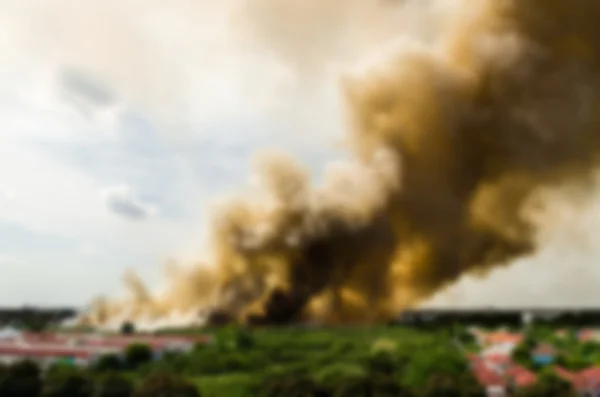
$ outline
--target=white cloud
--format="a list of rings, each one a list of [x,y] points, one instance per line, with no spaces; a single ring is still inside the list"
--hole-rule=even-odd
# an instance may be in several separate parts
[[[94,256],[98,254],[98,250],[94,244],[89,243],[85,243],[81,245],[80,251],[81,253],[86,256]]]
[[[0,267],[5,271],[9,271],[12,269],[23,268],[29,266],[28,262],[24,259],[17,256],[4,253],[0,253]]]
[[[0,144],[0,179],[10,187],[11,191],[18,192],[18,196],[0,206],[0,220],[21,224],[33,230],[63,234],[70,234],[87,225],[102,222],[101,208],[103,203],[97,196],[98,189],[92,179],[88,177],[80,170],[70,168],[58,163],[45,152],[27,145],[8,141]]]
[[[120,216],[133,220],[142,220],[158,214],[158,207],[151,204],[142,202],[136,195],[134,191],[130,186],[124,185],[120,185],[103,189],[101,194],[104,200],[106,205],[110,211]]]
[[[263,129],[263,125],[250,125],[249,120],[260,122],[273,104],[280,86],[295,83],[284,64],[257,52],[240,50],[238,40],[232,37],[225,22],[229,6],[239,0],[221,2],[176,0],[173,4],[155,1],[121,0],[86,1],[82,6],[67,0],[34,1],[0,0],[0,120],[0,242],[7,240],[2,236],[1,225],[11,225],[22,232],[21,243],[10,255],[27,258],[28,270],[14,266],[1,278],[0,299],[4,302],[62,302],[83,303],[96,292],[111,292],[119,286],[121,272],[132,266],[150,280],[167,258],[189,253],[189,260],[202,250],[204,202],[220,188],[231,186],[237,174],[245,173],[246,154],[255,143],[247,130]],[[122,116],[128,111],[147,119],[151,130],[158,124],[162,139],[146,139],[146,126],[122,126]],[[172,155],[169,139],[182,131],[193,149]],[[144,219],[154,215],[151,222],[130,222],[131,218]],[[116,181],[124,184],[105,189]],[[55,238],[68,243],[54,245]],[[151,194],[139,197],[137,190]],[[64,281],[78,279],[76,285]],[[65,154],[78,154],[74,160]],[[141,131],[122,131],[131,127]]]
[[[16,200],[19,196],[17,192],[13,189],[9,188],[0,189],[0,199],[7,201],[11,201]]]

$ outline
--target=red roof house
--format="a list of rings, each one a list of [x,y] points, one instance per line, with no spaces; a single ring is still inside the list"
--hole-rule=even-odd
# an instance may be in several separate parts
[[[537,375],[533,372],[519,365],[514,364],[506,371],[506,375],[511,382],[518,388],[531,386],[533,384],[537,381]]]
[[[518,333],[502,332],[495,332],[487,335],[486,338],[486,343],[491,344],[518,344],[524,339],[523,335]]]

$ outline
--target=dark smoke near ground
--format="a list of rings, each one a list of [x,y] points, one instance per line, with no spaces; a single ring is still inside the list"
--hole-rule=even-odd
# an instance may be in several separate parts
[[[135,279],[130,280],[136,298],[123,307],[121,303],[99,302],[86,320],[101,323],[121,314],[159,318],[174,312],[208,307],[241,322],[280,324],[311,320],[333,323],[370,323],[386,321],[404,308],[414,306],[467,273],[482,273],[536,250],[536,213],[543,213],[543,190],[574,184],[587,185],[597,170],[600,148],[599,90],[600,76],[600,3],[590,0],[470,0],[457,12],[433,46],[400,43],[396,52],[362,77],[344,79],[344,91],[351,121],[350,142],[355,161],[347,164],[334,164],[326,170],[321,187],[310,186],[307,172],[291,159],[278,153],[261,156],[257,164],[258,194],[246,194],[224,204],[213,224],[214,265],[175,275],[168,295],[161,299],[152,298]]]

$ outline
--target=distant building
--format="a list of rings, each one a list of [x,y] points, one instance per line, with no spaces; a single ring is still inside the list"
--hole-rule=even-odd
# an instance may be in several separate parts
[[[577,339],[581,342],[600,342],[600,333],[598,330],[592,329],[581,329],[577,334]]]
[[[514,346],[518,345],[524,339],[523,335],[519,333],[503,332],[494,332],[486,335],[485,340],[485,344],[489,346],[490,345],[498,345],[500,344]]]
[[[556,353],[556,349],[552,346],[547,344],[542,344],[532,351],[532,360],[538,365],[543,366],[548,365],[554,362],[555,357]]]
[[[58,362],[67,362],[77,366],[85,366],[91,364],[97,357],[108,352],[106,351],[94,351],[89,349],[77,348],[72,348],[61,346],[30,346],[8,345],[0,345],[0,363],[9,364],[27,359],[37,362],[42,368],[46,368],[51,365]]]
[[[25,359],[34,360],[44,367],[57,362],[64,362],[79,366],[87,366],[103,355],[108,354],[121,354],[130,345],[134,343],[147,344],[153,350],[155,357],[159,357],[164,353],[170,351],[189,351],[198,343],[208,343],[212,340],[207,337],[159,336],[129,335],[125,336],[117,335],[110,335],[55,333],[22,333],[12,330],[0,332],[0,361],[7,364]]]
[[[592,367],[576,372],[572,372],[557,366],[555,370],[558,376],[572,383],[573,386],[581,396],[588,397],[596,397],[600,396],[600,367]]]

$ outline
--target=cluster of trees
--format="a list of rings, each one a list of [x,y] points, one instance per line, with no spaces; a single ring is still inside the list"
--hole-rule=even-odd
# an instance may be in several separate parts
[[[248,331],[240,328],[228,327],[217,332],[214,345],[197,346],[191,354],[181,355],[169,355],[145,368],[170,368],[190,378],[197,378],[203,395],[211,396],[304,397],[355,397],[370,396],[374,397],[401,396],[428,397],[446,396],[451,397],[483,397],[486,391],[471,374],[466,356],[455,343],[451,332],[422,332],[394,327],[382,329],[343,329],[327,330],[277,329]],[[220,383],[223,387],[215,388],[215,383]]]
[[[600,325],[600,310],[586,308],[566,310],[556,309],[513,310],[457,309],[453,310],[439,309],[421,309],[405,311],[394,323],[417,326],[423,328],[447,327],[455,324],[474,325],[485,327],[521,327],[523,323],[523,315],[528,314],[533,314],[536,323],[556,327],[571,327],[594,326]]]
[[[579,395],[571,383],[561,378],[552,370],[548,369],[540,372],[537,382],[529,387],[516,390],[512,393],[515,397],[578,397]]]
[[[63,366],[55,366],[44,375],[36,363],[29,361],[22,361],[9,366],[0,366],[0,396],[7,397],[155,397],[159,396],[170,397],[200,397],[197,387],[186,380],[171,373],[154,372],[145,377],[138,382],[124,374],[120,374],[115,372],[99,373],[93,371]]]
[[[33,331],[41,331],[75,316],[77,312],[73,309],[69,308],[46,309],[40,308],[22,307],[24,308],[0,308],[0,325],[4,326],[9,325],[15,325],[21,328]]]

